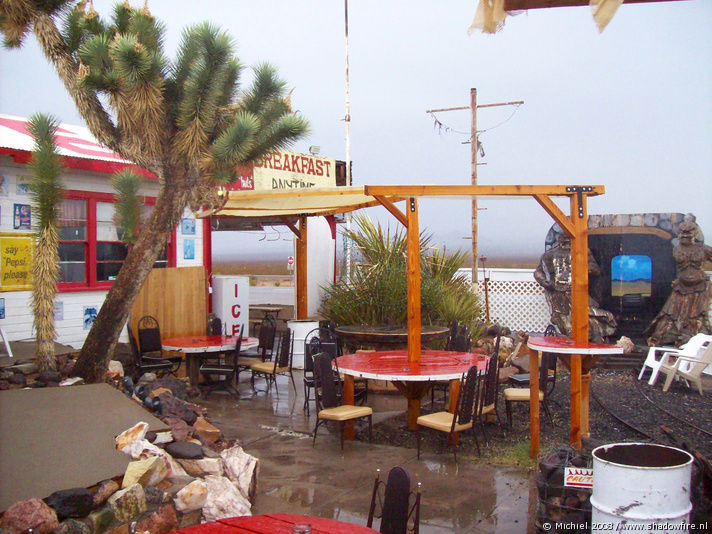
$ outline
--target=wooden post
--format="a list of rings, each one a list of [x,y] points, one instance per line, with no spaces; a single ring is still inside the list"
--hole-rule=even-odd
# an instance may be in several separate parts
[[[530,458],[535,459],[538,457],[540,448],[540,433],[539,429],[540,423],[539,410],[540,406],[539,399],[539,362],[538,351],[529,348],[530,378]]]
[[[344,374],[343,393],[343,401],[344,405],[354,405],[354,376]],[[355,440],[355,429],[353,420],[345,422],[344,433],[344,439],[351,440]]]
[[[408,333],[408,362],[419,362],[421,349],[421,284],[418,209],[418,199],[410,196],[406,207],[407,229],[407,307]]]
[[[571,294],[572,338],[576,344],[585,345],[588,341],[589,332],[588,317],[588,259],[586,195],[580,192],[570,196],[570,218],[573,228],[573,232],[571,236],[571,257],[572,275]],[[582,427],[588,427],[588,421],[583,423],[582,418],[584,413],[588,413],[588,408],[582,410],[582,358],[580,354],[572,354],[570,360],[571,386],[571,403],[570,442],[573,447],[580,449],[581,445]]]
[[[478,152],[477,133],[477,88],[470,88],[470,95],[471,123],[471,184],[476,186],[478,182],[477,175],[477,156]],[[474,287],[478,282],[477,264],[478,260],[478,197],[473,195],[471,201],[471,240],[472,238],[471,246],[473,266],[472,267],[472,283]]]
[[[297,313],[297,319],[307,319],[308,313],[307,278],[307,216],[300,216],[299,231],[299,236],[296,242],[296,266],[297,270],[296,275]]]
[[[590,437],[589,420],[589,404],[590,386],[591,376],[589,371],[585,373],[582,373],[581,392],[581,437]]]

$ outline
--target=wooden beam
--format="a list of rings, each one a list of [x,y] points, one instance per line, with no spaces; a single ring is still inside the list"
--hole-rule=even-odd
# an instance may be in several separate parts
[[[589,6],[591,0],[504,0],[504,11],[516,11],[532,9],[570,7]],[[682,1],[680,0],[625,0],[625,4],[661,2]]]
[[[379,196],[374,195],[374,198],[396,218],[403,226],[407,228],[408,224],[407,218],[405,214],[398,209],[390,200],[383,196],[377,195]]]
[[[523,196],[542,195],[568,197],[572,195],[571,186],[557,185],[368,185],[364,187],[366,195],[377,196],[415,197],[426,196],[443,196],[447,197],[468,196]],[[585,186],[592,188],[584,194],[590,196],[605,194],[605,187],[601,185]]]
[[[573,235],[574,229],[569,219],[559,207],[546,195],[533,195],[535,199],[544,209],[570,237]]]
[[[301,238],[301,234],[300,230],[285,217],[280,217],[281,222],[290,229],[297,239]]]
[[[408,362],[419,362],[421,349],[421,283],[418,208],[418,202],[417,198],[412,197],[407,200],[406,208],[407,226],[407,308],[408,334]]]
[[[529,347],[530,381],[529,389],[530,395],[529,401],[530,425],[530,458],[535,459],[538,457],[540,448],[540,417],[539,410],[540,406],[539,397],[539,352]]]
[[[307,222],[308,218],[305,216],[300,216],[299,236],[296,242],[296,284],[297,306],[297,319],[307,319],[308,313],[307,276]]]

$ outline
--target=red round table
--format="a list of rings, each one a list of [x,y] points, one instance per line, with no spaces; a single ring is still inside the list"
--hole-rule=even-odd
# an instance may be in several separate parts
[[[363,526],[324,518],[285,514],[267,514],[254,516],[245,516],[222,519],[212,522],[174,531],[174,533],[189,534],[292,534],[292,525],[302,523],[309,523],[312,527],[312,534],[372,534],[378,532],[370,528]]]
[[[200,359],[209,353],[220,352],[226,352],[234,349],[237,341],[237,337],[229,336],[181,336],[162,340],[162,349],[166,351],[175,351],[184,353],[186,357],[187,374],[190,380],[191,385],[197,386],[199,382],[199,375]],[[242,339],[241,350],[256,347],[258,344],[258,338],[247,337]]]
[[[336,359],[339,371],[345,375],[344,384],[344,403],[353,404],[353,378],[357,377],[391,381],[398,390],[408,401],[408,427],[412,430],[417,429],[417,419],[420,414],[421,399],[430,388],[434,382],[449,380],[451,384],[450,409],[454,411],[459,385],[459,381],[463,374],[467,372],[472,365],[477,365],[480,371],[484,371],[488,357],[482,353],[427,350],[421,351],[420,362],[409,362],[407,349],[406,350],[384,351],[364,352],[344,355]],[[345,437],[353,438],[353,428],[347,427]]]

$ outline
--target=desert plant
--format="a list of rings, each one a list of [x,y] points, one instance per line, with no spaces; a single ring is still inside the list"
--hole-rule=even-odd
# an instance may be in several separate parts
[[[405,325],[407,321],[407,285],[406,264],[407,246],[405,234],[401,231],[392,232],[365,216],[355,218],[356,230],[347,233],[347,237],[353,240],[359,259],[354,266],[348,280],[329,285],[324,288],[325,296],[320,308],[320,314],[326,319],[340,324],[367,325]],[[422,323],[427,324],[449,325],[455,318],[459,323],[473,324],[479,313],[478,299],[467,279],[456,273],[465,261],[465,254],[459,251],[449,256],[441,254],[437,251],[428,253],[431,236],[422,233],[420,237],[421,289],[421,301]]]
[[[54,342],[56,335],[54,316],[54,303],[59,275],[59,261],[57,223],[58,219],[58,209],[64,190],[61,181],[61,160],[55,144],[55,135],[58,123],[54,118],[40,113],[31,117],[27,127],[35,142],[29,167],[33,174],[30,190],[36,227],[36,246],[32,267],[33,279],[32,306],[37,345],[37,358],[38,366],[41,371],[55,371],[57,366],[54,351]]]

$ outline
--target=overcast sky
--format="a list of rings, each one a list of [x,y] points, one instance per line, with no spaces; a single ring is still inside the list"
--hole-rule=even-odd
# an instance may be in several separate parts
[[[485,154],[478,172],[479,184],[564,184],[605,185],[606,194],[589,200],[589,213],[693,212],[710,242],[712,237],[712,2],[705,0],[623,5],[605,31],[599,35],[588,7],[534,10],[508,19],[499,35],[467,34],[477,0],[423,1],[351,0],[349,11],[353,178],[355,184],[470,184],[469,110],[437,114],[439,121],[451,130],[436,129],[426,109],[468,105],[470,87],[478,88],[478,104],[523,100],[524,106],[485,109],[478,112],[478,127]],[[206,19],[217,23],[235,38],[239,57],[247,65],[270,60],[294,89],[292,105],[311,122],[312,136],[293,148],[306,153],[310,145],[320,145],[322,156],[345,159],[344,106],[344,3],[336,0],[190,1],[150,0],[151,12],[167,24],[166,51],[173,59],[183,27]],[[83,124],[72,103],[31,36],[21,51],[0,50],[0,113],[28,116],[39,111],[52,113],[65,123]],[[480,255],[540,255],[551,220],[533,200],[481,200]],[[468,201],[421,200],[421,228],[434,234],[434,242],[469,249],[470,210]],[[113,2],[94,0],[95,8],[103,15],[110,13]],[[394,226],[395,221],[382,210],[369,210]]]

